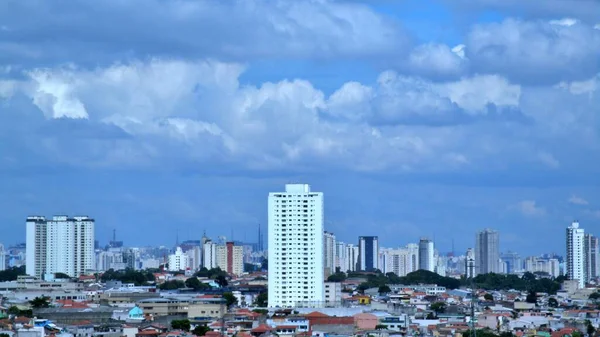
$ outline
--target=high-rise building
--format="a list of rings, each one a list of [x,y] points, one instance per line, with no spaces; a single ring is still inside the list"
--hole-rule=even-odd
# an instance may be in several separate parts
[[[506,265],[506,273],[509,274],[517,273],[521,272],[523,268],[522,264],[521,259],[518,253],[510,251],[507,252],[500,255],[502,260]]]
[[[585,268],[585,278],[587,282],[591,281],[599,276],[599,267],[600,269],[599,260],[599,242],[598,237],[590,234],[585,234],[584,239]]]
[[[190,266],[190,259],[188,255],[184,253],[181,247],[177,247],[175,253],[168,256],[168,271],[187,271]]]
[[[64,273],[72,277],[76,277],[93,270],[95,266],[94,241],[94,230],[95,224],[94,220],[86,216],[69,217],[65,216],[54,216],[50,221],[41,216],[31,216],[26,219],[26,272],[31,276],[41,278],[47,275],[58,273]]]
[[[380,269],[378,263],[379,261],[379,245],[377,236],[359,236],[359,271],[372,271]]]
[[[345,269],[343,268],[347,268],[347,245],[342,242],[338,241],[336,242],[335,251],[335,265],[334,267],[336,271],[339,267],[340,272],[345,272],[349,269]]]
[[[224,245],[219,245],[217,248],[217,266],[228,273],[234,275],[239,275],[243,274],[244,269],[243,254],[243,246],[236,245],[232,242],[228,242]]]
[[[585,261],[584,238],[585,236],[584,229],[579,227],[579,222],[573,222],[566,230],[566,245],[567,251],[566,272],[569,280],[578,280],[580,288],[584,288],[586,280],[585,276],[586,272],[585,267]]]
[[[217,244],[209,239],[208,239],[204,242],[203,247],[203,267],[210,270],[211,269],[217,268],[218,265],[217,260]]]
[[[472,249],[468,248],[466,253],[465,260],[465,275],[467,279],[475,277],[475,265],[476,261],[475,259],[475,255]]]
[[[435,259],[434,242],[426,238],[421,238],[419,242],[419,269],[423,270],[427,270],[433,272],[435,271],[436,263]]]
[[[324,231],[324,242],[323,240],[324,247],[324,277],[326,278],[331,274],[335,273],[336,251],[336,238],[334,234],[330,232]]]
[[[6,252],[3,244],[0,244],[0,271],[2,271],[6,269]]]
[[[320,306],[324,305],[324,253],[323,249],[324,217],[324,201],[323,194],[319,192],[312,192],[309,185],[303,184],[287,184],[284,192],[273,192],[269,194],[268,201],[268,301],[269,307],[293,307]]]
[[[359,259],[359,247],[353,244],[347,244],[345,249],[346,251],[346,262],[344,266],[345,267],[341,269],[345,272],[350,271],[356,271],[358,267]]]
[[[476,234],[475,257],[475,265],[476,275],[490,273],[500,273],[499,262],[500,258],[499,249],[499,234],[496,230],[486,229]]]

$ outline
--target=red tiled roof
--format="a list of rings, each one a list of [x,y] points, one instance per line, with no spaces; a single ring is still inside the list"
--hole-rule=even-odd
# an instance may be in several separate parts
[[[154,335],[158,336],[160,333],[159,331],[151,330],[144,330],[137,333],[136,332],[136,336],[154,336]]]
[[[351,317],[322,317],[310,318],[309,321],[311,326],[316,325],[353,325],[354,323],[354,317],[349,316]]]
[[[262,324],[257,327],[251,330],[252,333],[263,333],[274,330],[273,329],[273,328],[266,324]]]
[[[325,317],[329,317],[329,316],[323,313],[316,311],[309,313],[304,315],[305,318],[310,318]]]
[[[275,328],[277,329],[297,329],[297,326],[293,325],[280,325]]]
[[[16,317],[14,320],[15,323],[29,323],[31,319],[23,316],[19,316],[21,317]]]

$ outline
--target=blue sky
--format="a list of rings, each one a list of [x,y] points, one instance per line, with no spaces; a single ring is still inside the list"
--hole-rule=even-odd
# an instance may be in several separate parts
[[[25,0],[0,2],[0,241],[7,244],[24,241],[24,219],[29,214],[87,214],[97,219],[97,239],[106,243],[114,228],[127,245],[174,244],[178,232],[180,239],[198,239],[204,230],[211,236],[234,234],[234,239],[256,240],[256,223],[266,223],[267,192],[281,190],[286,182],[306,182],[326,195],[326,227],[345,242],[356,242],[359,235],[380,235],[383,245],[393,247],[417,241],[421,235],[432,237],[441,251],[449,251],[454,241],[457,252],[473,246],[475,231],[488,227],[501,231],[501,249],[530,254],[564,251],[564,228],[575,218],[589,231],[600,234],[600,3],[594,0],[401,0],[391,1],[278,0],[204,1],[199,0],[59,1]]]

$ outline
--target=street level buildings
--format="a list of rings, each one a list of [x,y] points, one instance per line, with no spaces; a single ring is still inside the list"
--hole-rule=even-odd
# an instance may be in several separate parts
[[[50,274],[63,273],[75,278],[95,268],[94,243],[95,239],[94,230],[95,224],[94,220],[86,216],[69,217],[65,216],[55,216],[50,219],[40,216],[31,216],[26,219],[26,274],[40,278]]]
[[[269,264],[268,273],[268,307],[291,307],[324,306],[324,301],[324,209],[324,202],[323,193],[311,191],[310,186],[305,184],[286,184],[284,192],[271,192],[268,197],[268,260]]]

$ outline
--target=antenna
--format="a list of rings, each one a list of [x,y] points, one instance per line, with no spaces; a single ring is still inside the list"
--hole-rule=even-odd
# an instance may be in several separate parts
[[[113,229],[113,242],[116,242],[116,229]]]
[[[178,232],[179,234],[179,229],[176,229],[176,247],[180,246],[179,245],[179,239]]]

